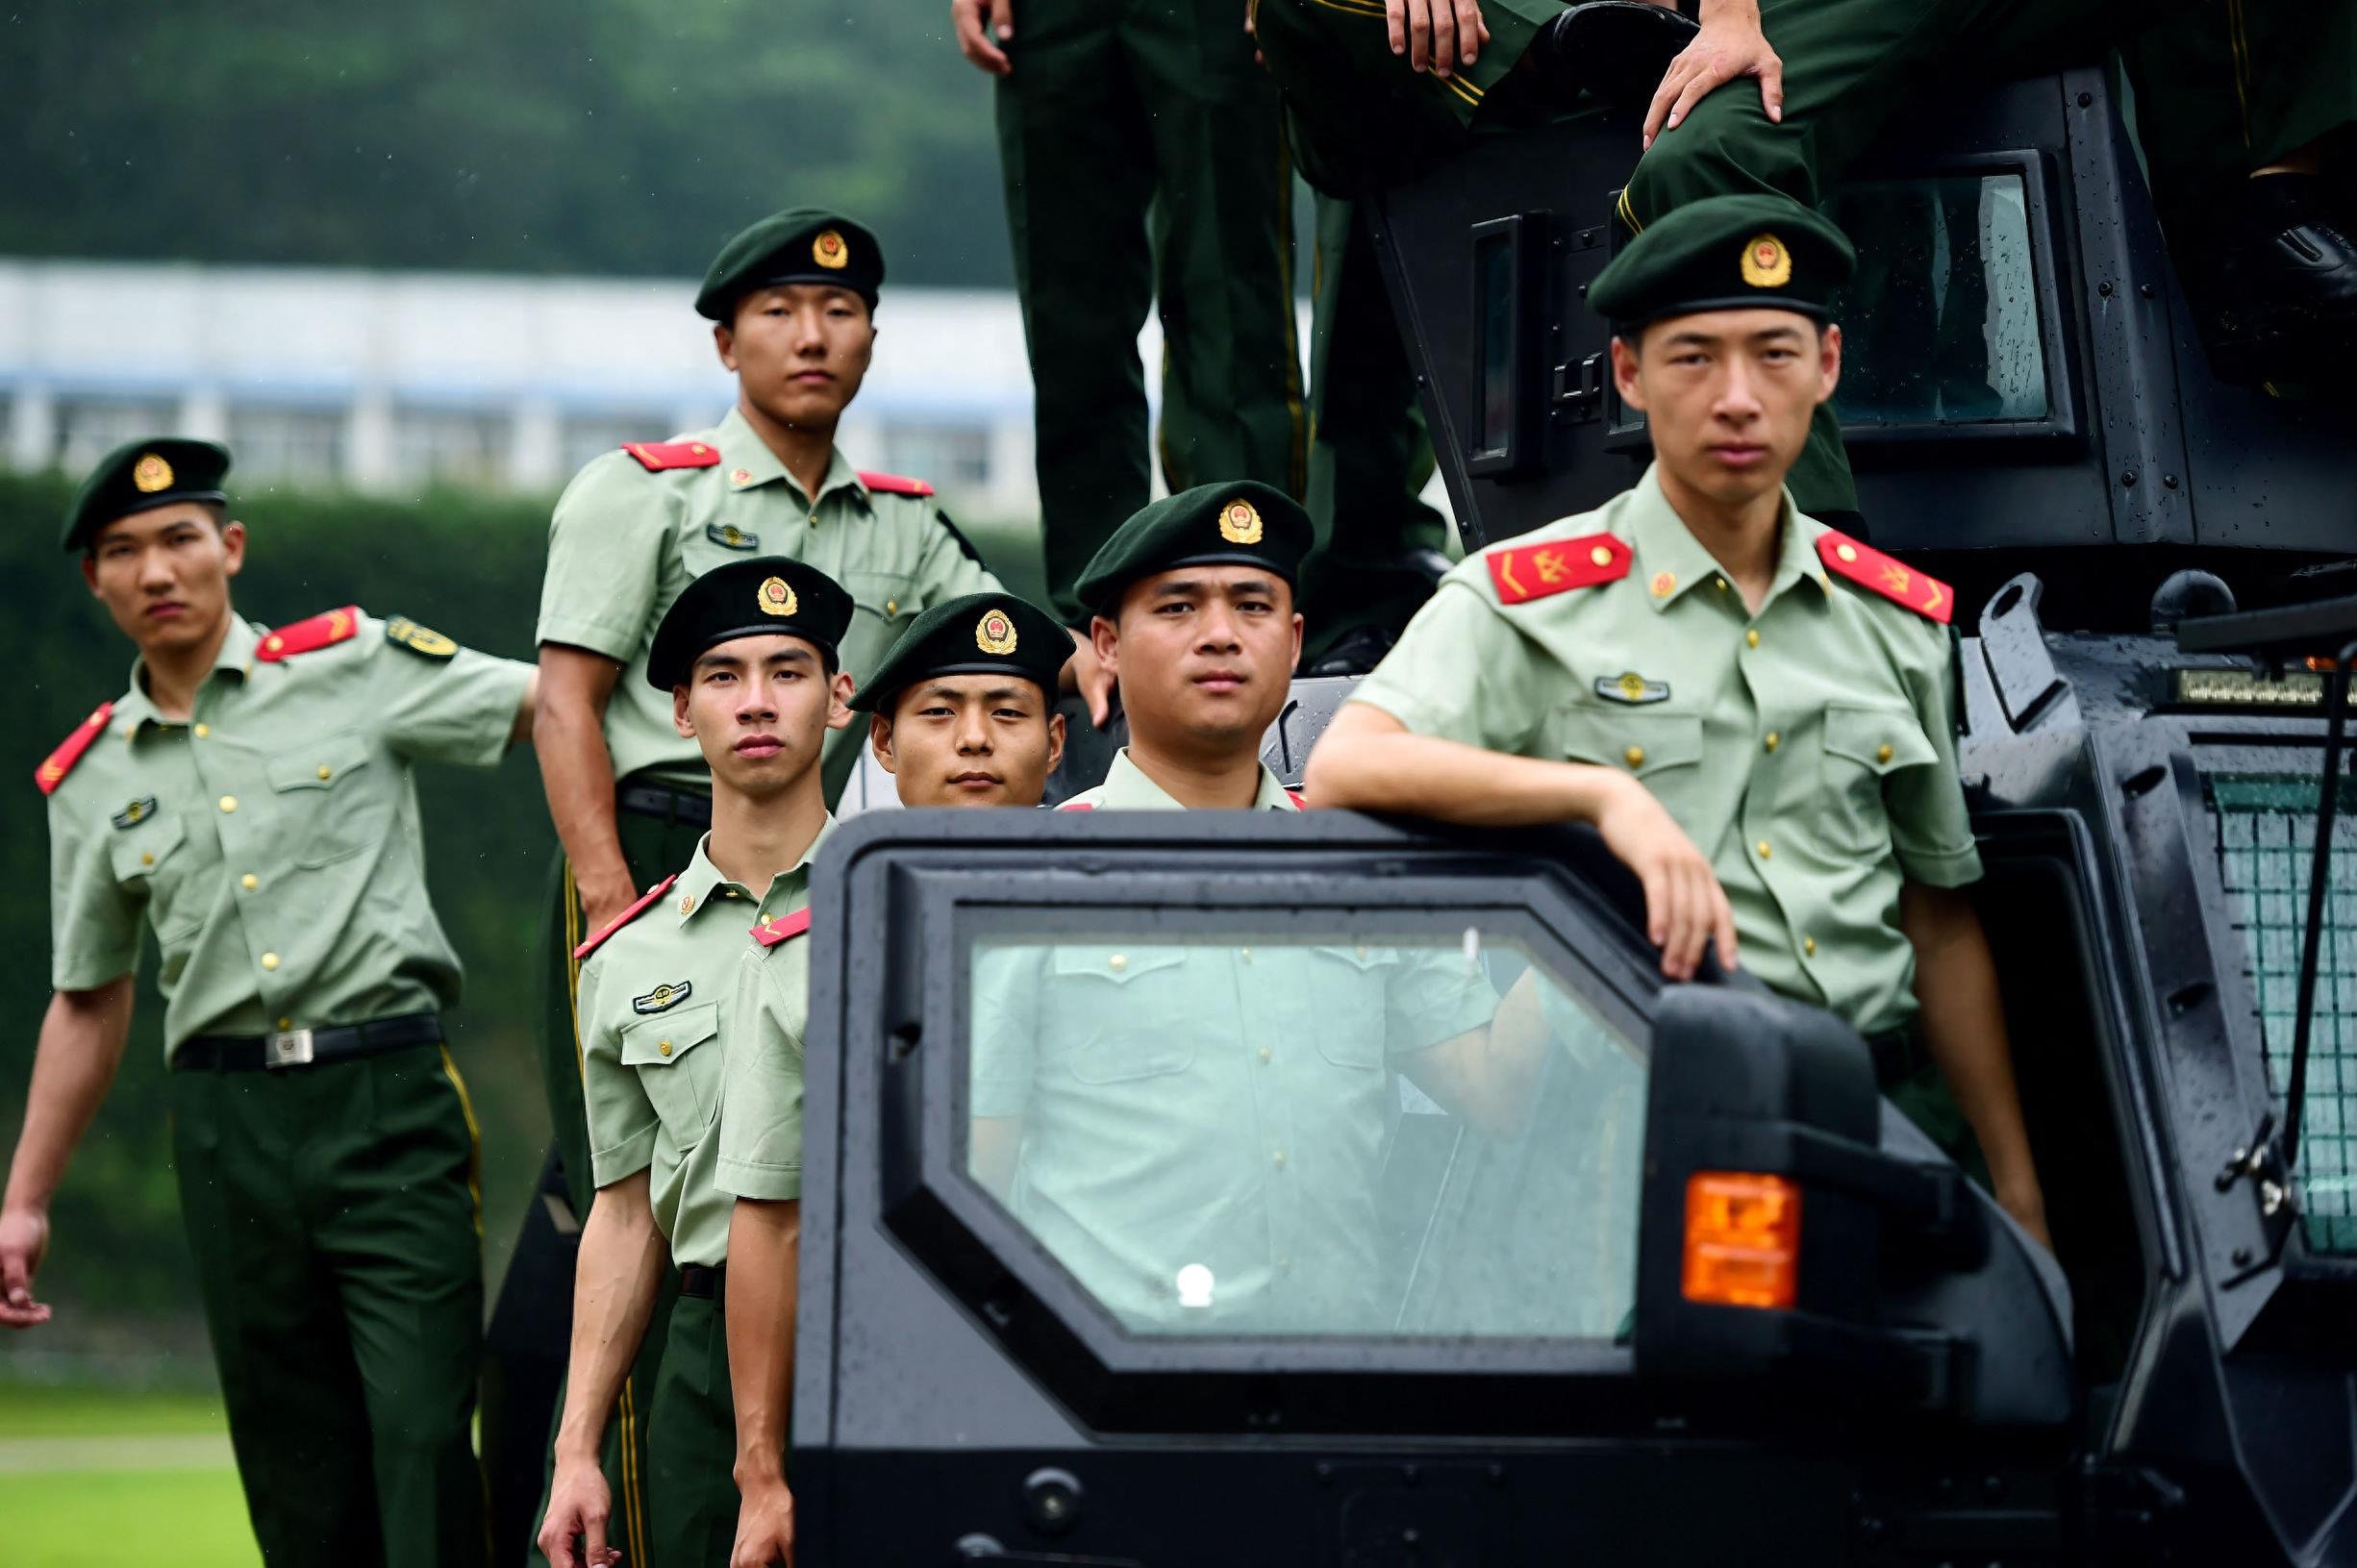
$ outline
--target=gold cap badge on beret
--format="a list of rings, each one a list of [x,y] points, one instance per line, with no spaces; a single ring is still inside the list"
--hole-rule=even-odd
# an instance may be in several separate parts
[[[1010,617],[1002,610],[992,609],[986,612],[977,624],[975,632],[975,643],[983,653],[996,657],[1002,657],[1016,653],[1018,641],[1017,633]]]
[[[792,616],[799,610],[797,597],[790,586],[782,577],[772,576],[765,580],[758,590],[757,603],[764,612],[778,616]]]
[[[1236,545],[1252,545],[1262,541],[1264,530],[1262,517],[1250,502],[1240,498],[1232,502],[1221,510],[1218,530],[1225,540]]]
[[[1790,282],[1792,275],[1792,258],[1781,240],[1771,234],[1761,234],[1747,241],[1742,255],[1741,269],[1743,280],[1753,287],[1781,287]]]
[[[173,484],[175,476],[168,462],[159,455],[151,453],[141,457],[134,468],[132,478],[136,488],[142,493],[152,494],[166,489]]]
[[[843,236],[835,229],[827,229],[817,235],[813,243],[813,259],[820,265],[832,270],[843,269],[848,265],[849,252]]]

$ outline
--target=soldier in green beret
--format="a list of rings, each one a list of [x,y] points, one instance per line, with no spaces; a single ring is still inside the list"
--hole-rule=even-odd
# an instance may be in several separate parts
[[[877,760],[892,777],[902,806],[1039,806],[1064,750],[1066,721],[1052,708],[1058,672],[1066,658],[1066,633],[1051,613],[1015,595],[972,594],[933,608],[919,616],[851,702],[854,709],[870,713],[870,740]]]
[[[766,553],[806,560],[844,586],[856,608],[840,648],[841,665],[858,681],[923,610],[951,596],[1001,587],[920,480],[856,470],[835,444],[836,430],[869,366],[886,259],[868,229],[832,210],[799,208],[766,216],[728,241],[714,260],[693,303],[739,385],[737,404],[715,427],[662,441],[633,443],[589,462],[558,500],[537,629],[544,694],[536,736],[552,817],[563,846],[549,893],[540,1055],[557,1145],[518,1249],[527,1259],[550,1254],[545,1270],[511,1267],[510,1280],[570,1276],[569,1238],[544,1216],[587,1213],[591,1191],[570,952],[626,908],[653,878],[685,864],[710,819],[709,774],[695,745],[673,727],[669,699],[641,679],[660,615],[700,573]],[[505,1293],[491,1334],[499,1388],[528,1389],[568,1317],[561,1292]],[[547,1448],[547,1411],[522,1396],[486,1411],[501,1514],[523,1520]],[[615,1437],[641,1446],[652,1360],[622,1392]],[[821,776],[831,804],[858,760],[859,737],[830,733]],[[626,1519],[640,1519],[636,1479],[648,1471],[637,1456],[614,1472]],[[1101,718],[1106,685],[1084,652],[1073,680]]]
[[[671,696],[674,729],[696,744],[712,779],[713,824],[682,869],[653,885],[615,924],[581,944],[580,1009],[590,1153],[597,1188],[579,1245],[566,1401],[557,1435],[555,1477],[538,1545],[556,1568],[604,1568],[616,1550],[633,1562],[718,1564],[726,1560],[737,1522],[736,1448],[723,1308],[732,1199],[715,1184],[723,1063],[739,1037],[732,984],[750,930],[806,908],[811,861],[831,827],[819,777],[824,739],[850,723],[850,682],[837,650],[856,612],[850,596],[817,569],[785,557],[763,557],[718,566],[689,585],[656,628],[643,679]],[[653,1318],[666,1273],[678,1282],[647,1419],[647,1534],[614,1533],[613,1492],[601,1469],[604,1433]]]
[[[1840,376],[1842,337],[1831,308],[1855,256],[1831,222],[1779,196],[1716,197],[1678,209],[1633,240],[1591,286],[1590,302],[1615,323],[1612,356],[1619,395],[1646,414],[1656,460],[1635,487],[1605,506],[1485,550],[1454,569],[1393,654],[1361,685],[1314,751],[1306,780],[1319,803],[1493,825],[1590,821],[1643,882],[1648,930],[1673,978],[1690,976],[1707,939],[1781,993],[1834,1010],[1873,1042],[1887,1093],[1968,1163],[1975,1134],[2001,1204],[2043,1240],[2043,1201],[2024,1134],[1992,959],[1966,888],[1981,870],[1956,768],[1948,589],[1800,512],[1782,483]],[[1626,824],[1659,822],[1665,808],[1677,827],[1645,844]]]
[[[228,517],[228,451],[211,442],[153,437],[118,448],[87,478],[66,516],[62,545],[81,554],[84,581],[138,654],[126,693],[98,707],[38,770],[52,839],[53,996],[41,1024],[27,1108],[0,1210],[0,1325],[29,1330],[51,1316],[34,1295],[53,1192],[117,1068],[132,1022],[142,926],[155,932],[173,1115],[174,1172],[252,1525],[270,1564],[478,1563],[484,1555],[482,1479],[470,1441],[481,1340],[481,1270],[474,1120],[439,1016],[458,1000],[461,968],[428,899],[413,772],[424,760],[490,767],[531,728],[536,676],[529,666],[478,654],[406,619],[379,620],[348,606],[271,630],[238,616],[230,592],[249,546],[245,526]]]

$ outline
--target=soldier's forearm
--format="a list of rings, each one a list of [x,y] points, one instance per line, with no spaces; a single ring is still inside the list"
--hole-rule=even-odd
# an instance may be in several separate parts
[[[731,1388],[735,1406],[738,1441],[735,1478],[741,1488],[781,1479],[789,1433],[798,1290],[799,1203],[738,1200],[730,1225],[725,1311]]]
[[[1562,821],[1593,822],[1620,776],[1603,768],[1544,759],[1511,757],[1449,739],[1411,733],[1389,714],[1361,703],[1347,704],[1314,749],[1305,776],[1304,791],[1313,806],[1407,813],[1473,826],[1521,826]]]
[[[1923,887],[1911,882],[1901,888],[1901,925],[1916,953],[1918,996],[1926,1048],[1980,1144],[1999,1199],[2019,1217],[2043,1207],[2011,1058],[1993,959],[1976,914],[1962,891]]]
[[[564,1406],[555,1445],[559,1458],[596,1462],[605,1427],[642,1342],[660,1286],[666,1250],[649,1204],[647,1175],[643,1172],[598,1191],[582,1232],[576,1266],[575,1300]]]
[[[551,815],[578,881],[589,884],[629,878],[616,824],[615,786],[612,759],[602,732],[602,716],[583,703],[553,700],[543,693],[535,705],[533,736]]]
[[[89,991],[54,993],[40,1029],[24,1118],[0,1207],[45,1212],[74,1151],[108,1092],[122,1057],[134,1007],[134,979],[127,975]]]

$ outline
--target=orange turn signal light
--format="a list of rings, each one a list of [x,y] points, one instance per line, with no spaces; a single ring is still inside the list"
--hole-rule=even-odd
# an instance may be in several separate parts
[[[1698,1172],[1689,1178],[1686,1197],[1682,1288],[1685,1299],[1698,1304],[1789,1309],[1796,1299],[1802,1189],[1787,1178],[1763,1174]]]

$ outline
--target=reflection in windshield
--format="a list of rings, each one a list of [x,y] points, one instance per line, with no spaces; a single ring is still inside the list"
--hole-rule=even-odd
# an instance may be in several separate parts
[[[990,941],[976,948],[972,972],[970,1171],[1089,1292],[1131,1331],[1182,1333],[1523,1334],[1612,1338],[1631,1307],[1644,1071],[1638,1048],[1515,948],[1469,930],[1446,945],[1241,936],[1232,943]]]

